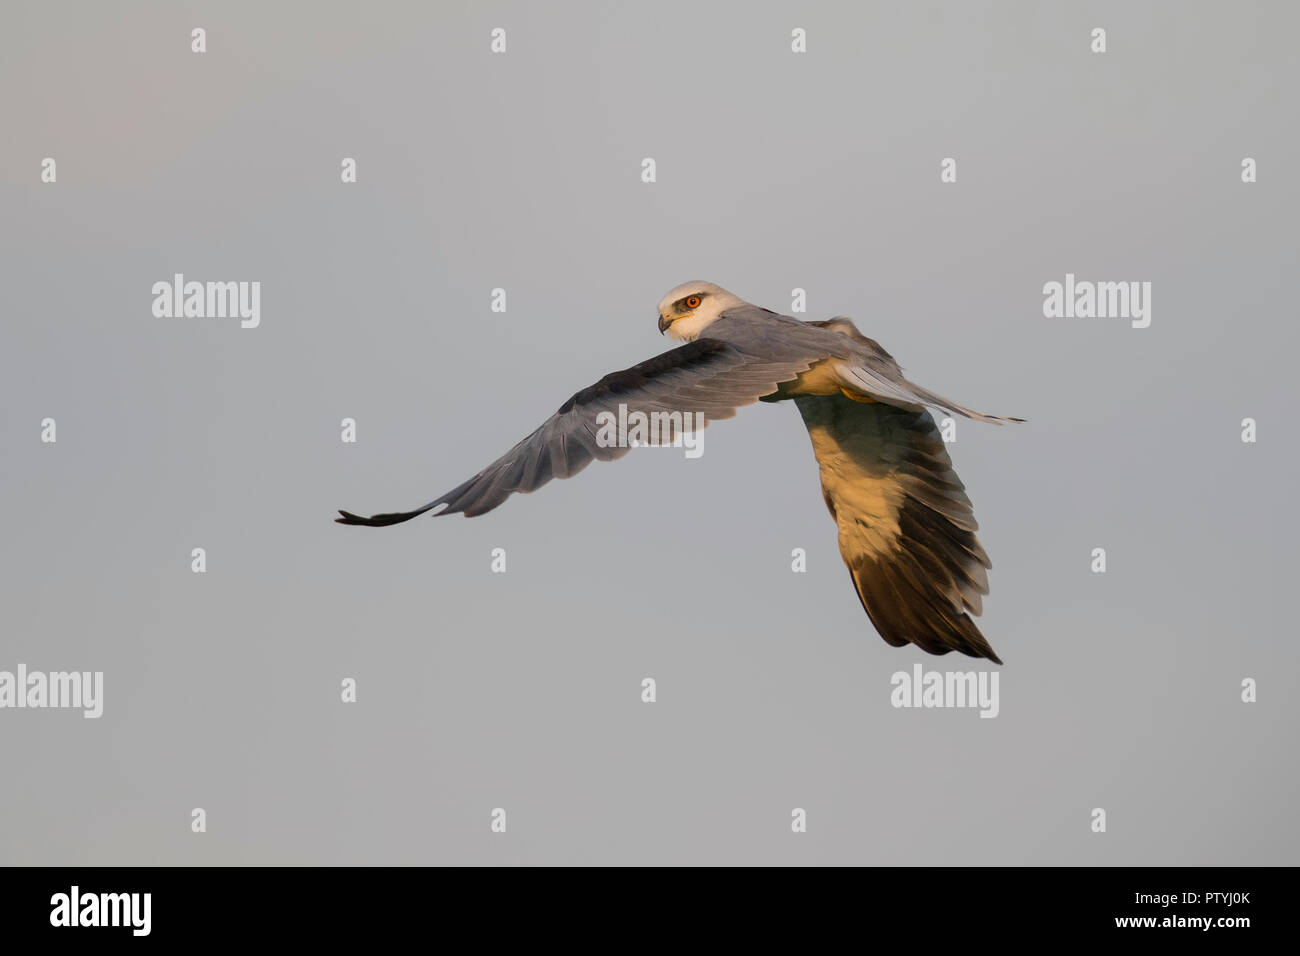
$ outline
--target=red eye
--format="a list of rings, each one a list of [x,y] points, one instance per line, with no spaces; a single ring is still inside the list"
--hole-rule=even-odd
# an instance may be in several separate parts
[[[686,299],[686,304],[688,308],[693,309],[697,308],[701,302],[701,298],[698,296],[691,296]]]

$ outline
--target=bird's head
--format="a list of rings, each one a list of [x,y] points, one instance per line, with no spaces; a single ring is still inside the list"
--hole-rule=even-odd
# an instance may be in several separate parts
[[[744,304],[743,300],[717,285],[702,281],[691,281],[678,286],[665,295],[659,305],[658,327],[662,334],[666,331],[678,340],[692,341],[725,310]]]

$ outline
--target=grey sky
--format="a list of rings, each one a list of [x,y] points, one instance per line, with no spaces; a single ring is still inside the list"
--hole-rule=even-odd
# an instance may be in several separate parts
[[[0,863],[1022,863],[1295,864],[1297,648],[1289,599],[1295,569],[1296,245],[1295,6],[1287,4],[660,4],[389,4],[360,15],[352,4],[8,4],[0,37],[0,252],[7,298],[0,349],[0,491],[8,509],[0,557],[0,668],[104,671],[104,714],[0,710]],[[1031,420],[1012,429],[961,421],[950,454],[970,493],[993,566],[981,629],[1002,655],[1000,715],[890,707],[890,674],[913,667],[984,670],[984,663],[885,646],[861,610],[838,554],[807,436],[793,407],[756,407],[710,429],[704,457],[638,451],[475,518],[422,519],[387,530],[340,528],[333,513],[412,508],[474,474],[591,381],[663,350],[653,309],[665,290],[698,277],[781,312],[804,287],[811,319],[846,313],[899,360],[913,381],[974,407]],[[1153,322],[1043,318],[1042,286],[1066,276],[1152,282]],[[196,280],[260,281],[262,322],[152,317],[150,287],[179,271]],[[489,54],[489,29],[508,29],[508,53]],[[1092,27],[1108,29],[1108,53],[1088,52]],[[358,159],[359,182],[339,183],[342,157]],[[358,444],[339,442],[341,418],[358,420]],[[939,183],[940,160],[957,158],[958,183]],[[508,809],[508,833],[489,832],[492,807]],[[1259,183],[1240,182],[1242,157],[1258,159]],[[1108,833],[1090,833],[1091,808],[1107,808]],[[791,28],[808,30],[808,53],[790,53]],[[790,573],[792,548],[808,549],[808,573]],[[1089,572],[1092,548],[1107,548],[1107,574]],[[207,29],[208,53],[190,53],[192,27]],[[58,420],[57,444],[39,442],[42,418]],[[357,704],[339,702],[342,678],[358,680]],[[789,832],[793,807],[808,810],[808,833]],[[1244,677],[1259,680],[1259,702],[1240,703]],[[208,833],[190,833],[191,808],[207,810]],[[508,290],[506,314],[488,311],[493,287]],[[45,156],[57,158],[58,183],[39,182]],[[1246,416],[1259,420],[1259,442],[1239,441]],[[642,158],[656,158],[658,182],[639,181]],[[206,548],[208,572],[190,573],[193,547]],[[495,547],[507,549],[508,573],[489,572]],[[658,680],[658,702],[640,703],[645,676]]]

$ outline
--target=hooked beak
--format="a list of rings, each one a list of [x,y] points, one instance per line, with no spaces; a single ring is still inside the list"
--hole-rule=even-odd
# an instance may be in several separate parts
[[[662,314],[660,314],[658,322],[658,328],[661,333],[661,335],[665,333],[672,323],[673,319],[667,317]]]

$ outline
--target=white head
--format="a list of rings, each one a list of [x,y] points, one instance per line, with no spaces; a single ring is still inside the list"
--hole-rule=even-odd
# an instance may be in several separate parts
[[[676,340],[691,341],[696,339],[707,326],[718,319],[724,310],[747,304],[738,297],[717,285],[702,281],[691,281],[678,286],[665,295],[658,306],[659,316],[658,326],[661,332],[668,331]]]

